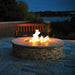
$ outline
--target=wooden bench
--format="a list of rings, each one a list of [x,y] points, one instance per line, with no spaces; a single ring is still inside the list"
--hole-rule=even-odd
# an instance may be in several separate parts
[[[46,30],[49,28],[49,23],[46,27],[45,24],[34,24],[26,23],[28,24],[24,23],[26,24],[17,24],[16,27],[16,36],[31,36],[35,33],[35,29],[40,29],[38,30],[42,33],[39,35],[47,36],[45,35],[49,35],[49,31]]]

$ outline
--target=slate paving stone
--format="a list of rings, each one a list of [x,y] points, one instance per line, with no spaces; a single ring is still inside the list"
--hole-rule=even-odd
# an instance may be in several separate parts
[[[17,73],[5,72],[0,72],[0,75],[19,75]]]
[[[64,40],[63,53],[63,54],[62,58],[61,58],[57,60],[40,61],[34,61],[22,60],[17,58],[12,55],[12,45],[11,40],[15,38],[2,38],[4,39],[0,39],[0,75],[75,75],[75,39],[74,41],[72,40],[73,41],[69,40]]]
[[[35,73],[29,72],[18,72],[18,75],[37,75]]]

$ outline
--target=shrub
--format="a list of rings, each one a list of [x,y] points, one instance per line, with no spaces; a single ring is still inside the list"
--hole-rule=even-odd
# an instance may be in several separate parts
[[[32,14],[34,13],[29,13],[29,19],[28,20],[32,23],[43,23],[43,19],[42,19],[38,13],[38,15]]]
[[[75,40],[75,33],[72,32],[68,34],[68,38],[74,40]]]

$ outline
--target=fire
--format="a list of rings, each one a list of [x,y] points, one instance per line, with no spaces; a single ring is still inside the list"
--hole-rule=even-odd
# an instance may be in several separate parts
[[[44,38],[43,36],[39,37],[40,32],[38,32],[40,31],[36,29],[35,31],[36,31],[33,35],[32,39],[28,41],[33,43],[34,42],[47,43],[49,41],[49,37],[47,36]]]

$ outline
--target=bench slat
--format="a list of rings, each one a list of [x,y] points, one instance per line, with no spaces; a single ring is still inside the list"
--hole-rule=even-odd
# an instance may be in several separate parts
[[[46,29],[45,24],[19,24],[17,25],[16,26],[16,36],[20,34],[33,34],[35,31],[35,29],[39,29],[40,32],[42,32],[42,34],[48,33],[47,28]],[[48,26],[49,28],[49,25]]]

